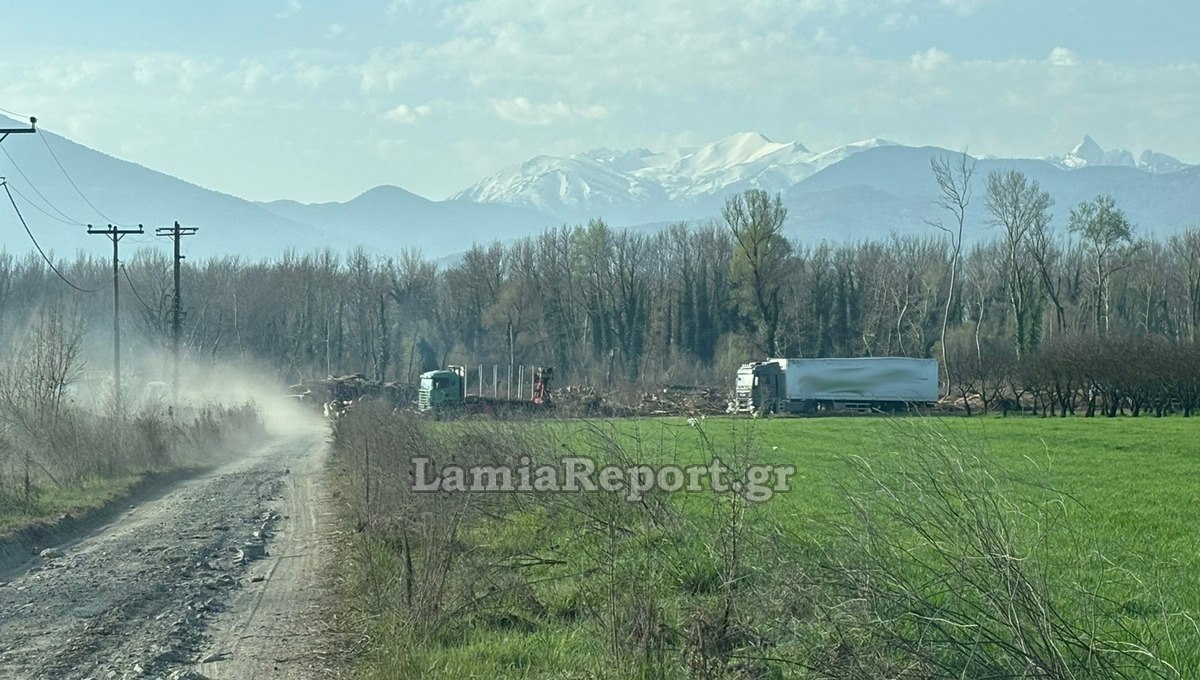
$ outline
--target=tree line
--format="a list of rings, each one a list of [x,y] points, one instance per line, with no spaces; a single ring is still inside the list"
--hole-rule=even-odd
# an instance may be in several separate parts
[[[976,391],[982,367],[1025,364],[1045,346],[1078,338],[1153,338],[1160,342],[1194,344],[1200,322],[1200,228],[1162,238],[1131,222],[1111,197],[1102,196],[1062,211],[1037,183],[1016,170],[977,177],[972,159],[933,158],[930,182],[941,191],[923,229],[847,244],[784,234],[786,211],[779,197],[755,189],[729,198],[719,216],[702,224],[677,224],[655,231],[611,228],[601,220],[551,229],[527,239],[471,245],[460,257],[439,261],[411,250],[384,256],[363,250],[286,253],[274,261],[248,261],[231,254],[184,264],[186,351],[196,360],[265,362],[285,380],[358,372],[377,379],[412,381],[420,372],[449,363],[555,365],[562,384],[716,384],[727,382],[738,364],[762,357],[903,356],[940,358],[947,392]],[[65,288],[36,255],[0,257],[0,328],[12,338],[43,308],[67,309],[98,335],[109,327],[111,263],[82,255],[59,266],[67,278],[102,291],[87,296]],[[167,347],[170,339],[171,263],[167,254],[140,252],[123,267],[125,325],[149,348]],[[980,234],[963,233],[964,215],[985,210],[992,226]]]

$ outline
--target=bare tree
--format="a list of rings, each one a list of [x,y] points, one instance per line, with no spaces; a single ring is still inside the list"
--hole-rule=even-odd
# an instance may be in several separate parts
[[[1029,232],[1029,252],[1037,265],[1043,288],[1055,308],[1055,331],[1061,335],[1066,329],[1066,312],[1059,269],[1061,264],[1062,249],[1047,223],[1042,223]]]
[[[78,316],[64,317],[56,307],[40,310],[13,359],[0,374],[0,418],[5,430],[14,434],[21,454],[21,469],[24,502],[27,506],[32,502],[34,467],[53,479],[46,464],[48,458],[54,458],[56,441],[60,437],[56,422],[63,409],[68,388],[82,376],[83,322]],[[78,467],[72,464],[70,474],[78,475]]]
[[[942,365],[946,373],[946,392],[950,392],[951,378],[946,346],[946,338],[952,303],[955,294],[960,258],[962,249],[965,214],[972,198],[972,182],[978,163],[963,151],[955,162],[945,156],[935,157],[930,160],[931,169],[939,189],[939,198],[934,202],[937,206],[951,215],[953,222],[949,227],[938,218],[927,223],[945,232],[950,240],[951,250],[950,272],[943,314],[940,338]]]
[[[1180,267],[1180,282],[1184,289],[1184,320],[1186,324],[1188,341],[1197,342],[1197,330],[1200,326],[1200,228],[1193,227],[1172,237],[1169,243]]]

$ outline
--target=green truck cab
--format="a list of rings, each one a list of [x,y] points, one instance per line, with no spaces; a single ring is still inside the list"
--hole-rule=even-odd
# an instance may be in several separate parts
[[[421,374],[418,396],[418,411],[436,411],[448,406],[457,406],[463,404],[465,397],[465,387],[464,372],[462,368],[453,366],[448,369],[431,371]]]

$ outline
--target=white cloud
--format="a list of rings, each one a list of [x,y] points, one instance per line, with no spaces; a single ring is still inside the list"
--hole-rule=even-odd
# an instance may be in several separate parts
[[[334,73],[336,69],[319,64],[311,63],[304,61],[300,61],[293,65],[292,70],[293,77],[295,81],[312,89],[316,89],[322,86]]]
[[[159,78],[172,72],[171,64],[165,59],[157,55],[149,55],[137,58],[133,67],[133,77],[135,81],[140,84],[150,84]]]
[[[596,105],[581,107],[573,107],[561,101],[549,103],[535,103],[522,96],[509,99],[494,99],[490,101],[493,110],[500,119],[523,125],[545,125],[563,119],[571,118],[589,120],[601,119],[608,116],[608,111],[603,107]]]
[[[946,64],[950,61],[950,55],[936,47],[932,47],[927,50],[912,55],[909,60],[909,64],[914,70],[923,72],[932,71]]]
[[[399,105],[387,111],[381,116],[383,120],[393,123],[407,125],[411,125],[416,123],[420,120],[429,116],[432,111],[432,106],[428,104],[413,106],[409,106],[405,104],[399,104]]]
[[[1069,49],[1062,47],[1055,47],[1050,54],[1048,60],[1051,65],[1058,66],[1075,66],[1078,60],[1075,54]]]
[[[345,26],[340,23],[336,22],[328,25],[326,31],[327,36],[334,37],[341,35],[345,32]]]
[[[255,91],[262,80],[269,75],[270,71],[263,63],[255,59],[245,59],[240,62],[237,68],[230,72],[227,77],[231,81],[239,84],[243,93],[251,93]]]
[[[427,56],[418,56],[414,47],[387,52],[376,51],[363,63],[356,68],[359,78],[360,88],[363,93],[370,94],[382,92],[393,92],[399,83],[407,79],[419,71],[425,69],[426,64],[433,68],[432,60]]]

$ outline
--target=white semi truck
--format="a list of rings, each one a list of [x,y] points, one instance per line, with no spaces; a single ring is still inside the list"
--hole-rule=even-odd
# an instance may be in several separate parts
[[[773,359],[745,364],[739,368],[735,384],[733,410],[740,413],[811,413],[819,410],[900,410],[913,405],[931,404],[939,399],[939,368],[937,360],[897,357],[869,357],[865,358]]]

